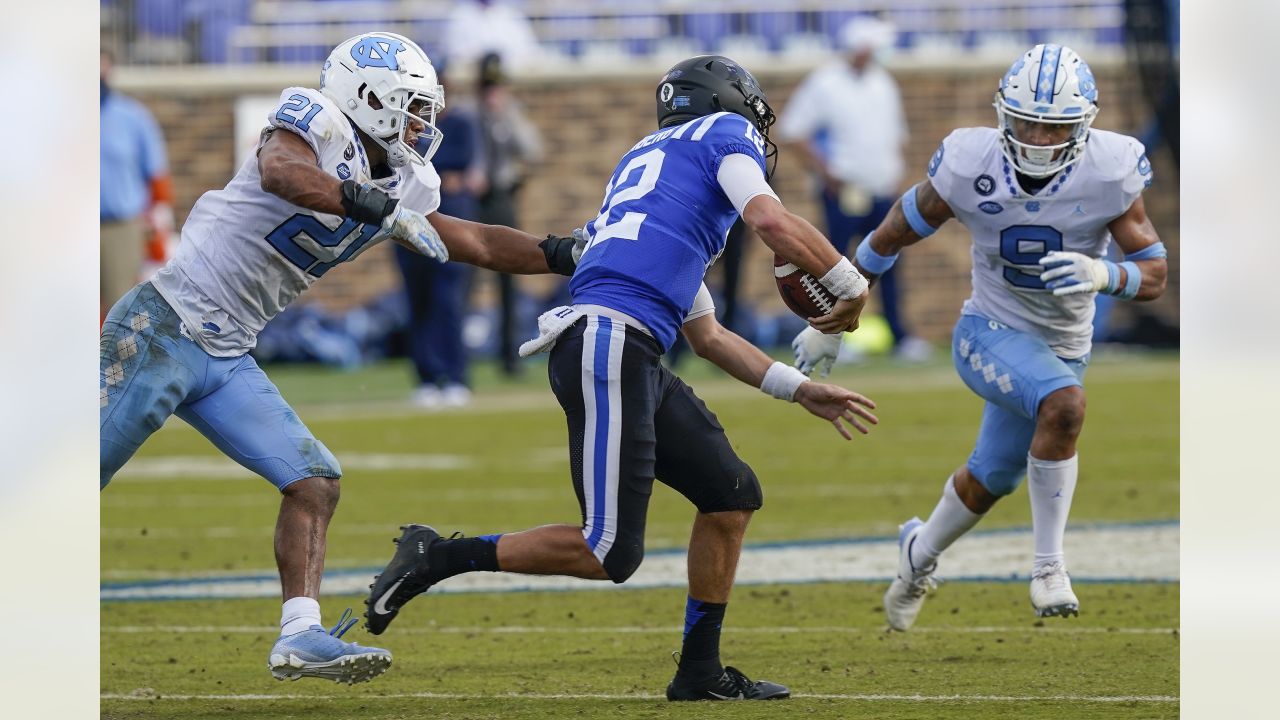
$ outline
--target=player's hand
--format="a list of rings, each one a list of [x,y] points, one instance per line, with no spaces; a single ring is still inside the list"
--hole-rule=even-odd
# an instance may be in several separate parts
[[[873,401],[860,394],[835,385],[810,381],[802,383],[797,390],[794,400],[814,415],[829,421],[846,440],[852,440],[852,436],[845,424],[847,424],[862,434],[867,434],[869,429],[863,420],[870,424],[878,424],[878,418],[869,411],[877,406]]]
[[[842,333],[826,335],[810,327],[806,327],[793,339],[791,346],[795,354],[795,366],[803,373],[810,376],[816,371],[819,377],[827,377],[838,355],[842,342]]]
[[[839,299],[830,314],[809,319],[810,326],[822,333],[829,334],[855,330],[859,324],[859,317],[869,297],[869,291],[864,291],[862,294],[852,299]]]
[[[573,260],[576,266],[579,262],[588,242],[584,227],[574,228],[571,235],[574,240],[574,243],[571,254]]]
[[[408,242],[420,254],[443,263],[448,261],[448,251],[437,231],[423,215],[398,204],[395,210],[383,219],[382,227],[391,237]]]
[[[1044,269],[1039,278],[1046,283],[1046,288],[1053,290],[1054,296],[1061,296],[1100,291],[1109,285],[1109,272],[1104,261],[1074,252],[1053,251],[1048,253],[1041,259],[1040,266]]]

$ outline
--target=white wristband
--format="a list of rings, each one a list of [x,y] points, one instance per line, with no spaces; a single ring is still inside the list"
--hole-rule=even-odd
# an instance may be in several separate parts
[[[802,383],[809,381],[808,377],[792,366],[779,362],[774,362],[767,370],[762,381],[760,389],[767,394],[779,399],[793,402],[797,390]]]
[[[860,274],[847,257],[842,257],[839,262],[828,271],[820,280],[821,284],[840,299],[847,300],[858,297],[867,290],[869,284],[865,277]]]

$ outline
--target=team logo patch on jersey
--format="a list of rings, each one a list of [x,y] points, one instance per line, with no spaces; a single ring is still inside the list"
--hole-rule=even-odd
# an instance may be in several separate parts
[[[995,186],[995,181],[989,174],[983,174],[976,178],[973,185],[975,192],[982,196],[989,196],[994,192]]]
[[[927,172],[930,177],[935,176],[944,156],[945,145],[941,143],[939,147],[935,152],[931,158],[928,165]]]
[[[1003,211],[1003,206],[996,202],[988,201],[980,204],[979,209],[988,214],[994,215]]]
[[[341,163],[337,166],[336,171],[339,177],[344,180],[349,179],[352,173],[349,167],[346,163]]]
[[[354,144],[351,142],[349,142],[344,151],[343,155],[345,160],[350,160],[354,158],[355,152]]]
[[[1029,212],[1038,212],[1040,209],[1040,201],[1028,201],[1025,205],[1026,210]]]
[[[395,71],[399,69],[396,57],[405,48],[402,42],[394,39],[375,36],[370,36],[362,39],[351,48],[351,55],[359,68],[383,68]]]

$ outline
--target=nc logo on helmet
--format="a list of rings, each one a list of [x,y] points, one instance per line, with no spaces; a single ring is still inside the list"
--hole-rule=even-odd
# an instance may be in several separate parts
[[[375,36],[369,36],[362,39],[352,47],[351,52],[352,57],[360,68],[384,68],[395,71],[399,69],[396,55],[405,49],[404,44],[398,40]]]

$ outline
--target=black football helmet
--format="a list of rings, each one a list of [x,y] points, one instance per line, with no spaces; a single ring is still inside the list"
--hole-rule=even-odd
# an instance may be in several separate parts
[[[723,111],[739,114],[753,123],[766,143],[767,176],[771,176],[776,165],[777,147],[769,138],[768,131],[777,118],[766,99],[764,91],[751,73],[730,59],[719,55],[703,55],[693,57],[676,64],[661,79],[655,92],[657,103],[657,120],[660,128],[683,123],[698,117]]]

